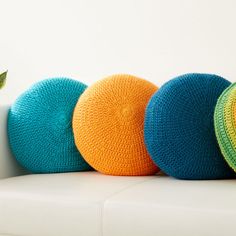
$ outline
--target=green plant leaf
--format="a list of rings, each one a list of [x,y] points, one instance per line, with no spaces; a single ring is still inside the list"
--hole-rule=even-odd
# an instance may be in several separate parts
[[[4,71],[1,75],[0,73],[0,89],[4,86],[6,82],[7,72],[6,70],[5,73]]]

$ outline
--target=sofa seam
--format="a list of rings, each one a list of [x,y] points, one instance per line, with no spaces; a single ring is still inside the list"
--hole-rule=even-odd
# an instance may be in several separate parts
[[[137,183],[135,183],[124,188],[114,193],[113,193],[109,196],[100,202],[101,204],[101,236],[104,236],[104,221],[105,223],[104,217],[105,205],[108,200],[117,195],[128,190],[129,189],[137,186],[144,183],[152,180],[155,179],[156,176],[152,177],[149,178],[149,179],[141,181]]]

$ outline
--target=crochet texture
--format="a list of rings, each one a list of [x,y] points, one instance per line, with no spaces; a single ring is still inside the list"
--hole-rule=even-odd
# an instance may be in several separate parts
[[[8,133],[10,145],[14,155],[19,162],[26,168],[32,172],[37,173],[64,172],[85,170],[89,170],[90,166],[86,163],[77,149],[74,143],[72,128],[72,118],[73,110],[80,96],[86,88],[86,85],[74,80],[65,78],[56,78],[42,81],[36,84],[20,96],[12,106],[9,112],[8,121]]]
[[[215,110],[214,117],[215,130],[218,142],[222,153],[225,159],[231,168],[235,171],[236,171],[236,83],[234,83],[225,90],[222,94],[218,100]]]
[[[174,79],[168,82],[158,90],[151,99],[146,109],[145,128],[145,143],[150,154],[155,163],[167,174],[180,179],[215,179],[233,177],[233,173],[224,160],[220,152],[214,132],[214,123],[213,119],[214,109],[218,98],[225,88],[229,86],[230,82],[216,75],[202,74],[185,74]]]
[[[156,173],[158,169],[150,158],[144,145],[143,128],[145,108],[151,96],[158,88],[148,81],[129,75],[115,75],[99,81],[92,86],[88,88],[80,98],[74,110],[73,123],[73,128],[76,145],[88,163],[97,170],[103,173],[113,175],[150,175]]]

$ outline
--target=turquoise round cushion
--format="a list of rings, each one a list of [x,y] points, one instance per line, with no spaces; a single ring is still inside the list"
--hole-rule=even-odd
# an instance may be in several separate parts
[[[79,97],[83,93],[87,86],[78,81],[66,78],[55,78],[42,81],[34,85],[20,96],[11,107],[8,116],[8,134],[10,146],[15,157],[22,166],[34,173],[46,173],[65,172],[90,170],[91,168],[83,158],[75,146],[72,129],[72,119],[73,111]]]

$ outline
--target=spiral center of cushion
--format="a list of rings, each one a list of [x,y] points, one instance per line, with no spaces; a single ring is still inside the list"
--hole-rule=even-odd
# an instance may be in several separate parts
[[[128,119],[133,117],[134,113],[134,109],[133,106],[132,106],[128,104],[123,106],[122,106],[120,110],[120,113],[122,117],[123,118],[127,119],[128,117]]]
[[[50,114],[49,122],[47,122],[47,132],[50,132],[52,137],[60,143],[66,140],[68,140],[70,132],[70,128],[71,130],[72,128],[70,117],[65,111],[59,109],[59,110],[52,111],[51,116]],[[72,130],[71,131],[72,133]]]

